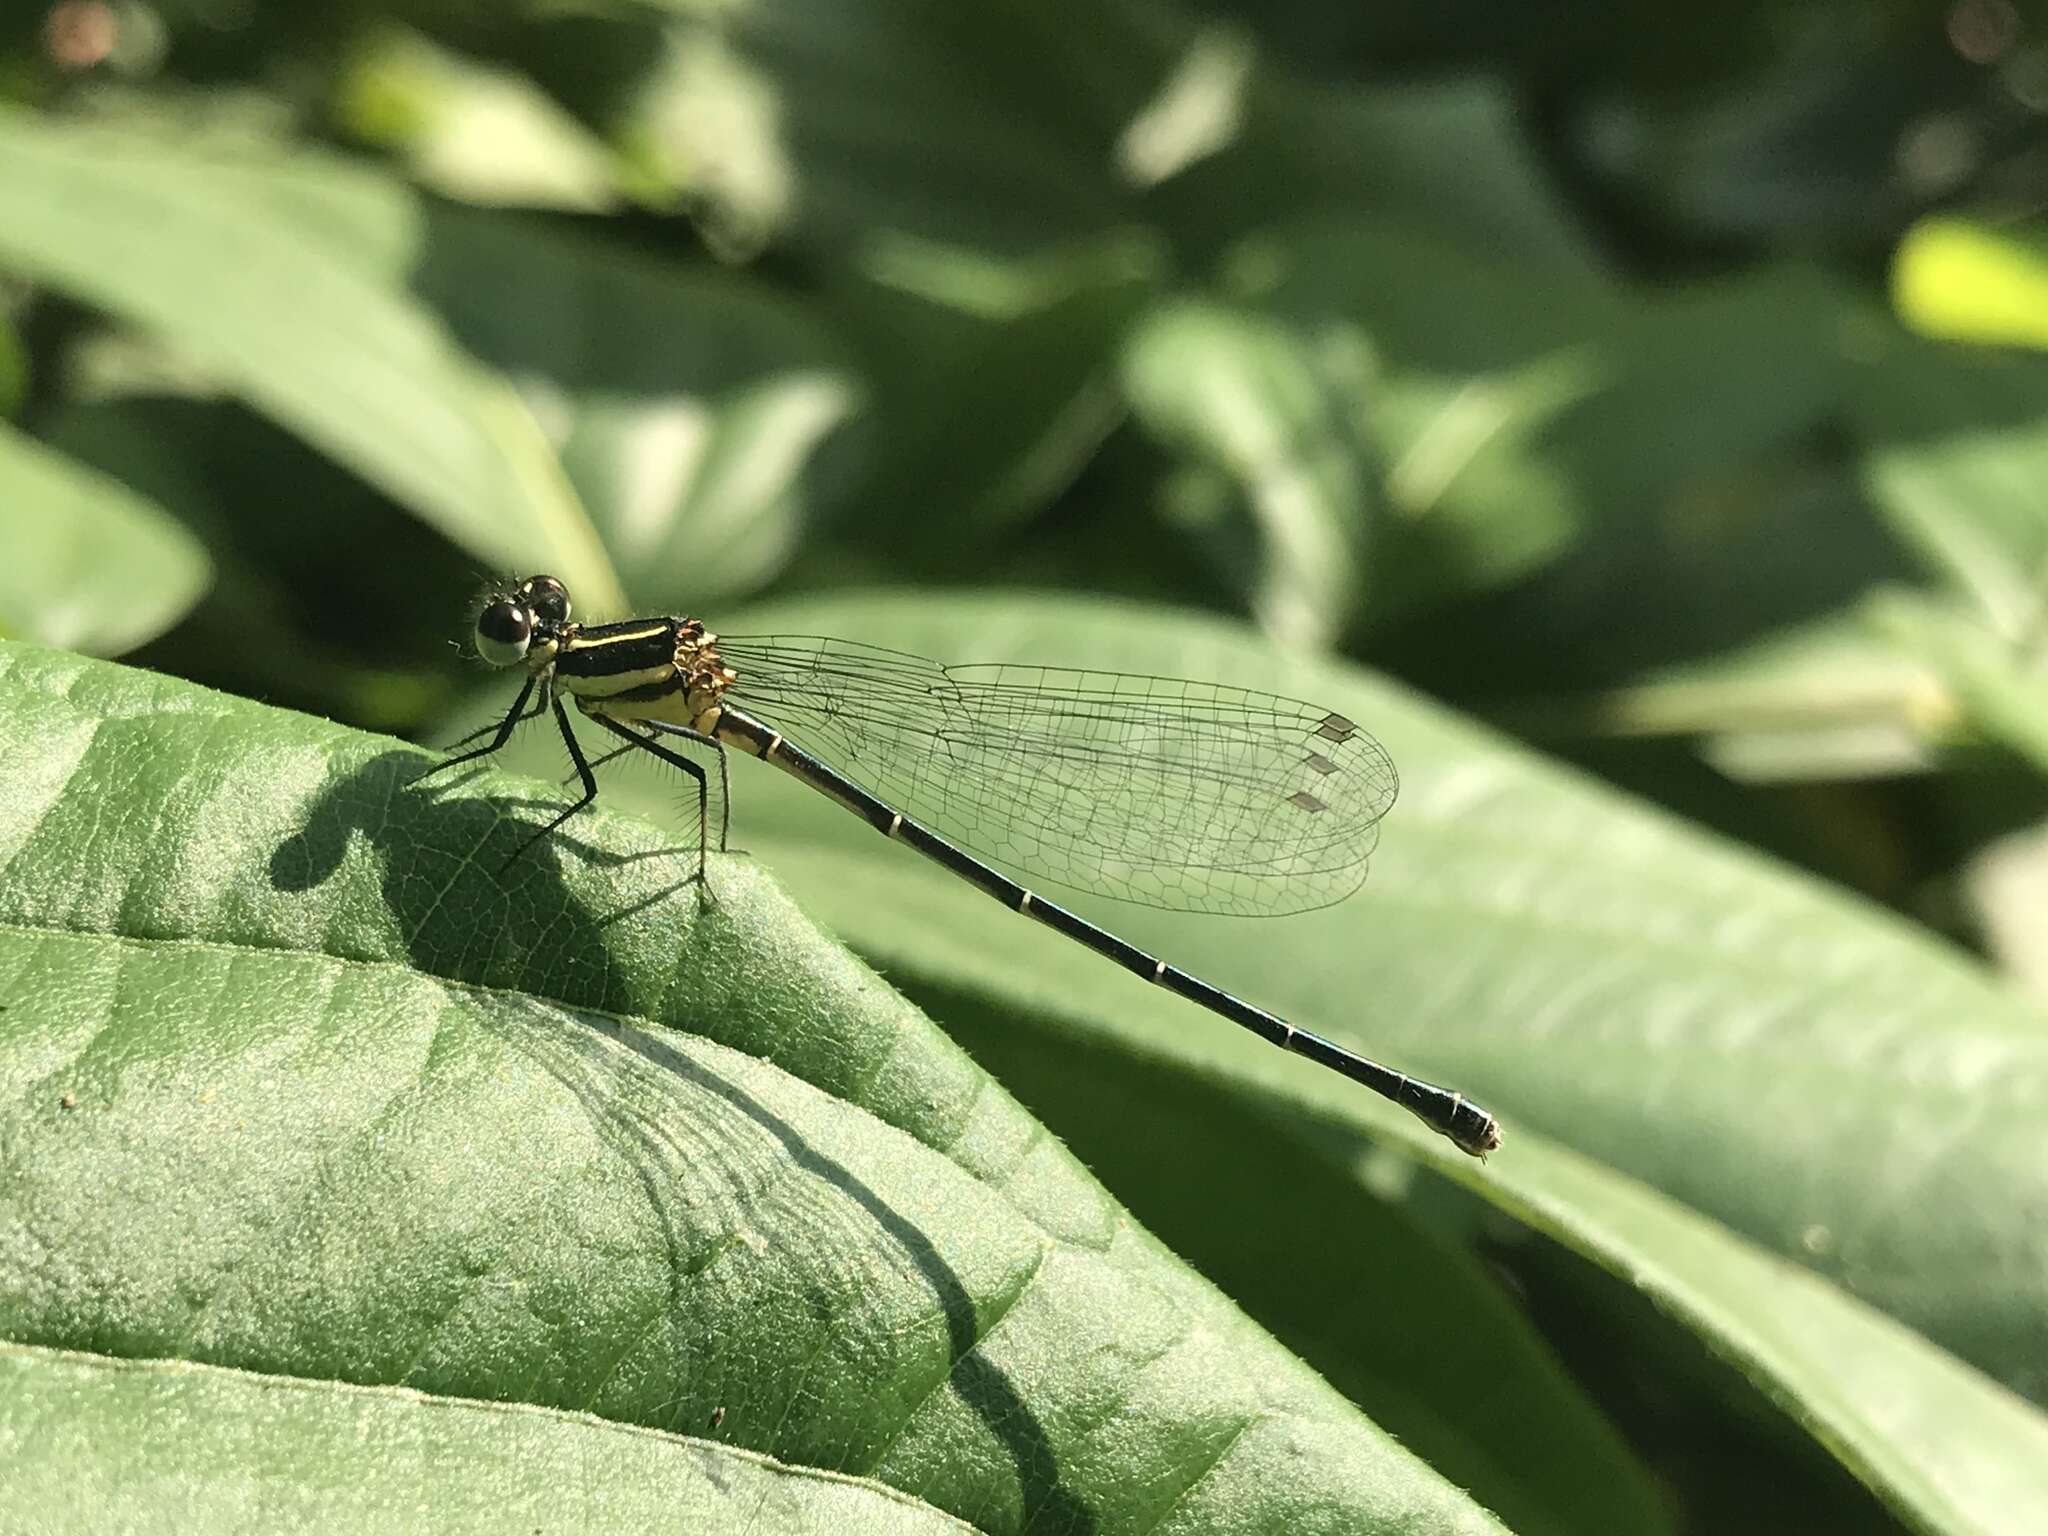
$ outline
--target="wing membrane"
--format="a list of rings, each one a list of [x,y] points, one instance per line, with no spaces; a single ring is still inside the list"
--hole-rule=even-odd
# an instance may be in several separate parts
[[[946,665],[840,638],[720,637],[719,654],[739,674],[728,698],[915,819],[1012,872],[1065,887],[1167,909],[1252,915],[1297,912],[1340,901],[1363,883],[1381,819],[1394,801],[1399,782],[1385,750],[1354,722],[1319,706],[1226,685],[1102,672],[1001,664]]]

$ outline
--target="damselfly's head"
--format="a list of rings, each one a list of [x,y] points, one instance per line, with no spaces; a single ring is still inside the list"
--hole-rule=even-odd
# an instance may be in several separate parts
[[[479,612],[473,637],[478,655],[492,666],[503,668],[525,663],[538,666],[555,651],[561,629],[569,622],[570,598],[562,582],[548,575],[533,575],[506,594],[492,597]]]

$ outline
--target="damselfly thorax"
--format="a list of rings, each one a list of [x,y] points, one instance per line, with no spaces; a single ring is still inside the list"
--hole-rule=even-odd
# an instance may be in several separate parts
[[[659,721],[709,734],[716,727],[720,699],[737,675],[719,659],[715,637],[698,619],[677,617],[585,627],[566,626],[546,667],[552,671],[555,687],[571,695],[584,714],[621,721]]]

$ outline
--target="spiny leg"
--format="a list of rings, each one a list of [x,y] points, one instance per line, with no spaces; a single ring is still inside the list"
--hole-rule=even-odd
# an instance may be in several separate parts
[[[520,723],[546,707],[546,699],[536,702],[534,710],[527,711],[525,707],[539,680],[530,675],[506,715],[493,726],[483,727],[452,745],[460,747],[486,733],[494,732],[493,738],[486,746],[445,758],[416,776],[413,782],[418,782],[453,766],[492,754],[504,746]]]
[[[531,678],[515,702],[510,717],[514,725],[536,718],[546,710],[549,696],[546,690],[534,699],[531,708],[521,708],[535,681]],[[452,752],[503,728],[503,722],[496,722],[480,727],[448,745],[444,750]],[[502,740],[484,751],[495,750],[495,745],[503,745]]]
[[[596,798],[598,790],[592,767],[584,757],[559,697],[554,695],[549,700],[563,740],[582,783],[583,794],[576,802],[559,813],[520,846],[500,869],[507,868],[537,843],[551,834],[570,817],[588,807]]]
[[[685,726],[664,721],[651,720],[643,722],[651,731],[676,736],[710,748],[715,754],[719,771],[721,812],[720,852],[728,852],[731,804],[729,773],[729,757],[724,744],[713,735]]]
[[[729,852],[729,838],[731,799],[729,783],[729,757],[724,745],[713,736],[695,729],[661,721],[642,720],[634,723],[652,732],[671,734],[710,748],[716,753],[720,779],[721,827],[720,852]],[[635,749],[653,750],[648,737],[630,729],[622,733],[628,737],[627,743],[591,759],[592,768],[601,767]]]
[[[641,739],[636,735],[634,741],[606,751],[590,760],[593,769],[600,768],[621,757],[641,744]],[[566,784],[573,774],[560,781]]]
[[[696,782],[699,807],[699,888],[708,895],[708,775],[702,766],[682,755],[662,746],[647,735],[642,735],[613,720],[600,715],[594,716],[603,727],[624,739],[628,743],[689,774]],[[676,733],[699,739],[710,739],[685,728],[670,728]],[[721,784],[725,783],[723,750],[720,746]],[[657,722],[642,722],[653,727]]]

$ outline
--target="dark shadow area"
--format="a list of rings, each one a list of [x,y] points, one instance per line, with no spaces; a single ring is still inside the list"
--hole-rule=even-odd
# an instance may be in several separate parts
[[[404,836],[407,820],[387,814],[399,796],[416,796],[441,819],[434,845],[476,849],[462,878],[479,883],[462,893],[492,908],[503,904],[509,891],[537,879],[545,882],[545,896],[566,912],[576,905],[561,879],[559,859],[567,854],[606,867],[623,867],[657,859],[677,859],[686,869],[695,864],[695,849],[670,847],[621,854],[581,839],[571,823],[521,852],[535,828],[504,814],[509,808],[549,816],[571,803],[511,795],[483,800],[451,794],[488,770],[481,766],[421,783],[439,760],[394,749],[368,761],[330,787],[315,803],[304,828],[274,849],[269,867],[273,889],[301,893],[323,884],[339,866],[352,839],[359,836],[400,857],[383,859],[383,895],[394,914],[417,905],[417,893],[404,878],[426,840]],[[697,884],[693,871],[636,903],[570,926],[566,943],[598,942],[603,928]],[[412,936],[412,962],[421,969],[446,974],[419,945],[429,916],[437,915],[442,904],[436,902],[405,930]]]
[[[1626,1281],[1586,1263],[1564,1246],[1546,1239],[1498,1246],[1493,1255],[1535,1324],[1571,1374],[1685,1509],[1688,1531],[1737,1531],[1772,1536],[1835,1530],[1901,1536],[1909,1529],[1877,1496],[1753,1383]]]

